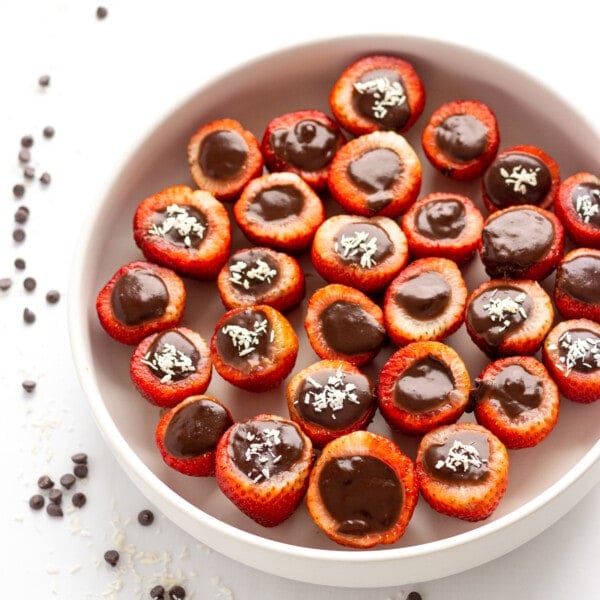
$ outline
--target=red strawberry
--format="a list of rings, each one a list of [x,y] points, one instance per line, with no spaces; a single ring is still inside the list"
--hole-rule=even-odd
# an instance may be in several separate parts
[[[411,519],[418,500],[418,482],[413,462],[389,439],[369,431],[357,431],[345,435],[327,444],[318,458],[312,471],[307,496],[307,504],[310,515],[318,527],[331,539],[341,545],[356,548],[370,548],[380,544],[393,544],[403,535]]]
[[[311,251],[312,263],[319,274],[329,283],[342,283],[356,288],[368,294],[382,290],[408,262],[408,252],[405,236],[396,222],[388,217],[363,217],[341,214],[328,218],[318,229],[313,240]]]
[[[379,408],[384,418],[392,428],[407,434],[418,435],[423,434],[441,425],[456,422],[467,408],[471,386],[470,377],[463,361],[453,348],[442,343],[433,341],[411,343],[396,351],[385,363],[380,373],[377,393]]]
[[[510,449],[515,449],[535,446],[549,435],[556,424],[559,413],[559,393],[556,385],[542,364],[531,356],[515,356],[501,359],[487,365],[476,380],[476,387],[472,395],[474,402],[474,412],[477,422],[491,431]]]
[[[228,429],[219,442],[217,449],[215,476],[219,487],[225,496],[245,514],[264,527],[276,526],[291,516],[298,506],[305,493],[313,460],[313,451],[311,441],[294,422],[275,415],[263,414],[234,425]]]
[[[508,482],[509,456],[505,446],[495,435],[485,428],[475,423],[462,422],[451,425],[442,426],[426,434],[421,440],[417,454],[416,465],[421,493],[433,509],[446,515],[469,521],[479,521],[487,518],[496,509],[506,490]]]
[[[210,193],[220,200],[229,201],[235,199],[248,182],[262,173],[264,162],[259,143],[253,133],[245,129],[242,124],[233,119],[226,118],[216,120],[201,126],[190,139],[187,150],[189,165],[193,179],[199,188]]]
[[[133,261],[122,266],[117,271],[99,292],[96,301],[96,309],[100,323],[109,335],[121,343],[133,345],[137,344],[149,335],[178,325],[182,318],[185,306],[186,292],[182,279],[172,270],[149,262],[141,261]]]
[[[134,217],[134,239],[148,260],[170,268],[182,275],[200,279],[214,279],[229,255],[231,244],[231,226],[228,214],[222,203],[215,199],[210,193],[200,190],[195,191],[187,186],[180,185],[167,188],[145,199],[139,204]]]
[[[229,409],[212,396],[204,395],[195,395],[187,398],[163,414],[157,425],[155,433],[155,441],[165,463],[181,473],[192,476],[212,476],[215,472],[216,449],[219,440],[233,423],[233,419]]]

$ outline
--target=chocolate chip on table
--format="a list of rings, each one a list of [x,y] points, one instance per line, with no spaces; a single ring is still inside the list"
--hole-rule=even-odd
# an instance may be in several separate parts
[[[49,139],[53,137],[55,133],[55,131],[54,127],[50,126],[46,126],[45,128],[44,126],[43,133],[44,137]]]
[[[154,515],[152,511],[148,509],[144,509],[138,513],[137,519],[139,523],[143,526],[148,526],[152,524],[154,520]]]
[[[32,277],[26,277],[23,282],[23,285],[25,290],[30,292],[34,291],[37,285],[37,281]]]
[[[43,496],[39,494],[35,494],[30,497],[29,502],[29,506],[34,510],[39,510],[44,507],[45,501],[45,500]]]
[[[73,467],[73,472],[77,478],[81,478],[79,479],[86,478],[88,475],[88,466],[85,464],[76,464],[74,468]]]
[[[39,179],[42,184],[47,185],[51,182],[51,177],[49,173],[46,172],[42,173],[42,174]]]
[[[87,502],[87,498],[85,494],[81,492],[77,492],[75,493],[74,493],[71,499],[72,503],[76,508],[80,508],[84,506]]]
[[[36,319],[36,317],[35,313],[28,308],[25,308],[23,312],[23,318],[25,322],[25,323],[30,324],[34,323]]]
[[[107,550],[104,554],[104,559],[107,563],[113,567],[116,566],[119,560],[120,556],[118,551],[114,550]]]
[[[34,141],[33,136],[29,135],[26,135],[21,138],[21,146],[26,148],[30,148],[33,145]]]
[[[48,497],[50,501],[51,502],[55,504],[60,504],[62,503],[63,495],[61,490],[56,488],[54,488],[49,491]]]
[[[186,593],[184,588],[183,587],[179,585],[174,585],[176,586],[171,587],[169,591],[169,599],[172,600],[182,600],[186,597]]]
[[[164,600],[165,590],[163,586],[161,585],[155,585],[150,591],[150,597],[155,600]]]
[[[36,382],[32,380],[24,380],[22,383],[22,387],[26,392],[31,393],[35,390],[36,386]]]
[[[5,291],[9,290],[12,285],[12,281],[10,278],[6,277],[0,279],[0,289],[1,291]]]
[[[76,464],[87,464],[88,460],[88,457],[86,453],[81,452],[75,454],[71,456],[71,460]]]
[[[59,301],[60,297],[60,293],[56,290],[49,290],[46,295],[46,301],[50,304],[55,304]]]
[[[31,154],[29,150],[24,148],[20,150],[18,154],[18,158],[19,162],[24,163],[28,163],[31,159]]]
[[[25,194],[26,189],[24,185],[22,184],[15,184],[12,189],[14,197],[17,198],[22,198]]]
[[[12,235],[14,241],[19,243],[24,241],[26,236],[25,230],[21,228],[15,228]]]
[[[38,478],[38,482],[37,483],[39,488],[44,490],[51,489],[54,485],[54,481],[47,475],[43,475]]]
[[[422,600],[422,598],[421,594],[415,591],[413,591],[409,593],[406,599],[407,600]]]
[[[30,212],[27,206],[20,206],[16,211],[14,215],[14,219],[16,223],[22,224],[26,223],[29,217]]]
[[[96,15],[97,19],[102,20],[107,17],[108,13],[108,11],[106,7],[102,6],[98,6],[96,10]]]
[[[68,473],[61,476],[60,481],[61,484],[64,488],[69,489],[75,484],[76,480],[75,476],[72,473]]]
[[[50,76],[46,74],[39,76],[38,82],[41,87],[47,87],[50,83]]]
[[[26,179],[33,179],[35,175],[35,171],[34,167],[30,165],[26,165],[23,169],[23,174]]]
[[[56,517],[62,517],[63,515],[63,511],[60,505],[61,504],[50,502],[52,503],[47,504],[46,511],[49,516]]]
[[[16,258],[14,262],[14,265],[16,269],[20,270],[24,270],[26,267],[26,263],[24,259],[20,258]]]

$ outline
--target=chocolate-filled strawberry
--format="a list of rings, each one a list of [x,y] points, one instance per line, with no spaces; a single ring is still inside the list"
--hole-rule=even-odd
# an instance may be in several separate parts
[[[563,318],[569,319],[578,318],[586,318],[600,322],[600,250],[589,248],[577,248],[567,253],[562,259],[557,268],[554,291],[554,299],[557,310]]]
[[[306,497],[309,513],[316,524],[330,539],[343,546],[355,548],[371,548],[380,544],[392,544],[402,537],[411,519],[418,500],[418,482],[414,465],[411,459],[403,453],[393,441],[378,434],[366,431],[358,431],[344,435],[327,444],[316,461],[310,476],[310,481]]]
[[[309,299],[304,325],[310,344],[317,355],[323,359],[344,360],[358,366],[368,363],[378,354],[386,340],[382,309],[362,292],[352,287],[341,284],[330,284],[317,289]]]
[[[446,102],[436,109],[430,117],[422,133],[421,142],[426,156],[433,166],[444,175],[454,180],[471,180],[481,176],[496,156],[499,144],[499,132],[496,116],[489,106],[477,100],[466,99]]]
[[[499,152],[495,159],[485,172],[482,181],[482,195],[485,205],[491,212],[512,206],[525,204],[532,205],[547,209],[551,208],[558,194],[560,183],[560,171],[558,163],[546,152],[537,146],[527,145],[517,145]]]
[[[337,123],[323,112],[316,110],[300,110],[281,115],[272,119],[268,124],[262,137],[261,148],[267,168],[272,172],[286,171],[295,173],[317,191],[326,188],[329,168],[333,157],[346,140]]]
[[[556,425],[559,413],[559,390],[541,362],[530,356],[514,356],[497,360],[487,365],[475,381],[476,385],[471,397],[477,422],[491,431],[510,449],[528,448],[537,445],[549,435]]]
[[[263,172],[264,162],[259,143],[255,136],[235,119],[223,118],[204,124],[196,131],[189,141],[187,151],[189,165],[192,176],[197,186],[215,196],[219,200],[230,201],[236,198],[247,183],[253,178],[258,176]]]
[[[345,68],[330,91],[329,102],[333,115],[343,128],[357,136],[379,130],[391,130],[401,133],[410,129],[422,113],[425,103],[425,89],[420,77],[412,64],[406,60],[397,56],[381,54],[374,54],[359,58]]]
[[[430,341],[411,343],[398,350],[387,360],[380,373],[377,394],[380,411],[387,422],[393,429],[412,435],[421,435],[441,425],[456,422],[467,408],[471,386],[470,377],[463,361],[453,348],[440,342]]]
[[[241,307],[230,310],[221,317],[216,325],[210,344],[213,364],[220,376],[233,385],[252,392],[261,392],[277,387],[290,372],[294,366],[298,352],[298,339],[294,330],[289,322],[280,312],[268,305],[257,305],[250,307]]]
[[[596,249],[600,249],[600,178],[592,173],[584,172],[578,172],[562,181],[554,207],[555,213],[563,224],[570,238],[579,245]]]
[[[287,253],[279,252],[267,247],[255,247],[241,249],[233,253],[218,275],[217,282],[218,290],[224,306],[229,309],[266,303],[281,312],[289,311],[300,303],[305,293],[305,275],[297,260]]]
[[[296,422],[311,439],[315,447],[321,448],[334,439],[356,430],[365,429],[371,421],[376,409],[376,402],[373,385],[368,377],[348,361],[321,360],[301,370],[290,379],[286,389],[286,398],[290,418]]]
[[[181,326],[152,334],[140,342],[132,355],[130,362],[130,376],[133,383],[140,393],[151,403],[161,407],[173,407],[187,397],[204,393],[208,387],[212,374],[212,363],[208,344],[200,334],[186,327]]]
[[[292,515],[304,497],[313,460],[313,451],[311,442],[296,423],[276,415],[261,414],[229,428],[219,441],[216,459],[216,479],[219,487],[225,496],[245,514],[264,527],[273,527],[283,522]]]
[[[219,440],[234,421],[229,409],[217,399],[208,395],[192,395],[164,413],[159,420],[155,432],[155,441],[165,463],[181,473],[192,476],[212,476],[215,472],[216,451]]]
[[[558,218],[550,211],[531,205],[522,205],[509,207],[491,214],[485,219],[481,237],[480,256],[486,271],[491,278],[524,279],[541,280],[545,278],[555,269],[562,257],[565,244],[564,228]]]
[[[307,183],[296,174],[291,172],[275,172],[253,179],[244,189],[233,210],[236,223],[247,238],[255,244],[271,247],[285,252],[296,253],[306,250],[310,245],[317,229],[325,219],[325,211],[321,199]]]
[[[591,403],[600,400],[600,324],[588,319],[570,319],[560,322],[548,333],[542,348],[542,360],[553,378],[562,394],[571,401],[582,403]]]
[[[408,261],[408,251],[405,237],[397,222],[387,217],[364,217],[342,214],[329,217],[317,230],[311,248],[311,258],[316,271],[329,283],[342,283],[356,288],[368,294],[379,291],[386,287]]]
[[[448,258],[459,264],[465,263],[471,259],[479,246],[484,219],[480,211],[470,198],[464,195],[445,192],[432,192],[417,200],[402,216],[400,223],[407,239],[410,255],[415,258],[421,258],[433,256]]]
[[[182,279],[173,270],[145,261],[134,261],[121,266],[99,292],[96,299],[96,310],[101,325],[110,336],[121,343],[133,345],[137,344],[149,335],[178,325],[183,316],[186,298],[186,290]]]
[[[508,483],[509,459],[506,447],[496,436],[484,427],[474,423],[462,422],[437,428],[425,435],[420,442],[416,460],[416,466],[421,494],[433,509],[443,514],[468,521],[480,521],[490,516],[497,507],[505,493]]]
[[[454,332],[462,325],[467,296],[467,288],[460,270],[455,262],[444,258],[429,257],[415,260],[399,273],[390,284],[386,290],[383,303],[384,320],[387,332],[392,342],[398,346],[406,345],[412,342],[430,340],[441,341]]]
[[[229,255],[231,244],[231,226],[229,216],[222,203],[209,193],[202,190],[193,190],[187,186],[180,185],[169,187],[141,201],[136,210],[133,223],[134,239],[148,260],[170,268],[182,275],[200,279],[214,279]]]
[[[422,181],[422,170],[420,161],[415,151],[404,137],[392,131],[376,131],[353,139],[339,150],[332,161],[329,173],[328,187],[334,198],[348,213],[366,216],[379,216],[396,217],[409,208],[418,196]]]

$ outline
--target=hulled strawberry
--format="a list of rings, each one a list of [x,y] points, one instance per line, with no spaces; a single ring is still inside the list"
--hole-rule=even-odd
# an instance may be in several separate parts
[[[313,461],[313,451],[311,441],[294,422],[276,415],[262,414],[230,427],[220,439],[217,449],[215,474],[218,485],[225,496],[246,515],[264,527],[274,527],[290,517],[304,498]]]

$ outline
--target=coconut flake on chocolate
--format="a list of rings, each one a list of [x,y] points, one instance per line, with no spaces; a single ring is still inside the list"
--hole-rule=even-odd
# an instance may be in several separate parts
[[[344,259],[353,258],[360,254],[360,266],[363,268],[369,268],[375,266],[377,263],[374,257],[378,250],[377,237],[369,235],[368,231],[356,231],[353,236],[347,236],[343,235],[340,241],[334,244],[334,249]]]
[[[403,86],[399,81],[391,81],[388,77],[382,76],[371,80],[355,82],[353,86],[357,93],[361,94],[371,94],[374,100],[372,110],[374,118],[379,120],[384,119],[388,112],[388,107],[395,107],[406,103],[407,99]]]
[[[237,325],[226,325],[221,329],[222,333],[229,336],[234,347],[238,352],[239,357],[245,356],[255,351],[260,342],[260,335],[267,335],[267,329],[268,323],[267,319],[254,321],[253,330]],[[273,336],[273,332],[271,332],[271,337]]]
[[[184,245],[189,248],[193,246],[191,236],[194,236],[202,240],[206,230],[206,226],[200,223],[196,217],[192,216],[185,207],[182,207],[174,203],[167,207],[165,211],[166,217],[160,225],[153,224],[149,231],[150,234],[159,236],[163,238],[170,232],[174,230],[183,240]]]
[[[171,382],[173,377],[194,372],[196,368],[191,358],[179,350],[173,344],[166,343],[160,352],[148,352],[140,362],[147,365],[154,371],[162,376],[160,380],[163,383]]]
[[[253,282],[257,281],[270,284],[278,274],[277,270],[271,267],[265,260],[258,258],[252,266],[247,261],[239,260],[228,267],[231,273],[230,280],[232,283],[243,287],[244,289],[248,290]]]
[[[497,288],[492,293],[489,303],[482,307],[489,315],[492,322],[503,322],[500,331],[502,331],[511,325],[510,316],[519,313],[523,319],[527,319],[527,314],[522,305],[528,295],[524,291],[513,298],[509,296],[502,298],[494,298]]]
[[[566,367],[565,374],[568,377],[572,369],[583,370],[582,367],[589,369],[600,368],[600,339],[592,337],[573,337],[568,330],[563,333],[559,339],[560,347],[564,349],[566,355],[559,358],[563,371]],[[590,358],[595,361],[595,365],[587,362]]]
[[[483,459],[477,449],[472,444],[465,444],[458,440],[454,440],[453,444],[444,460],[441,459],[436,462],[435,468],[439,470],[445,467],[454,472],[458,471],[461,467],[464,473],[471,467],[479,469],[488,461]]]
[[[327,382],[324,386],[311,377],[307,377],[307,382],[311,384],[314,389],[306,393],[303,400],[305,404],[311,404],[315,412],[321,412],[327,408],[331,409],[331,418],[336,420],[335,412],[343,409],[346,402],[350,402],[356,404],[360,404],[356,390],[356,385],[349,382],[345,382],[341,368],[338,368],[335,374],[329,377]]]

